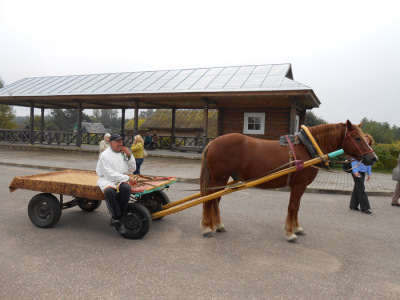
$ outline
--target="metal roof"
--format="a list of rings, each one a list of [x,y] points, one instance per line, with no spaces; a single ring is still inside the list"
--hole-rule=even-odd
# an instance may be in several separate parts
[[[208,98],[212,104],[210,108],[218,108],[218,101],[230,101],[225,97],[238,96],[246,97],[255,95],[259,97],[274,96],[297,96],[301,95],[304,107],[308,108],[317,107],[321,104],[311,88],[293,80],[291,64],[281,64],[255,65],[224,67],[202,68],[116,73],[25,78],[0,89],[0,104],[23,106],[30,106],[32,102],[36,108],[71,108],[80,105],[84,108],[136,108],[135,100],[139,100],[139,108],[203,108],[204,104],[201,99]]]
[[[99,74],[25,78],[0,89],[0,96],[45,96],[68,95],[88,95],[154,93],[210,92],[247,91],[298,90],[310,89],[311,88],[291,79],[291,64],[278,64],[276,65],[262,65],[206,68],[173,70]]]

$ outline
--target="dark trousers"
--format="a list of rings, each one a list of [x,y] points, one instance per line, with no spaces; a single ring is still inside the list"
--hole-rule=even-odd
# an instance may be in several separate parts
[[[350,208],[357,208],[359,205],[361,210],[365,210],[370,209],[370,207],[368,197],[365,191],[365,186],[364,182],[366,173],[364,172],[360,172],[361,177],[356,177],[352,172],[351,174],[355,183],[351,198],[350,204]]]
[[[144,161],[144,158],[137,158],[136,160],[135,158],[136,165],[136,169],[133,174],[138,175],[136,174],[141,174],[140,171],[141,166]]]
[[[124,215],[130,199],[131,189],[130,185],[126,183],[121,183],[119,187],[119,191],[117,194],[117,190],[113,188],[107,188],[104,193],[107,207],[111,215],[114,219],[121,219]]]

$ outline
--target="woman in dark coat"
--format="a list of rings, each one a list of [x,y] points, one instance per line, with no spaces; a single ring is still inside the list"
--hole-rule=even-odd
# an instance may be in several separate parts
[[[352,172],[351,174],[355,184],[352,194],[350,204],[350,209],[360,211],[366,214],[371,214],[369,201],[367,195],[365,191],[365,177],[367,176],[366,181],[369,181],[371,177],[371,166],[365,166],[363,163],[353,159],[352,164]],[[368,134],[365,134],[365,140],[371,148],[374,142],[372,136]]]

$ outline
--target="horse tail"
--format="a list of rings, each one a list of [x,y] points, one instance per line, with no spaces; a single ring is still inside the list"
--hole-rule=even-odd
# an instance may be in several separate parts
[[[200,175],[200,190],[201,196],[205,196],[207,191],[207,189],[210,185],[211,181],[211,178],[209,169],[207,161],[207,155],[209,147],[211,143],[209,143],[204,150],[202,155],[202,159]]]

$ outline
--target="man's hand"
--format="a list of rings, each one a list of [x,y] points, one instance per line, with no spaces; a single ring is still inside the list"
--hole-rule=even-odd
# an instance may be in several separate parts
[[[131,154],[128,148],[124,146],[124,147],[121,148],[121,153],[123,153],[127,156],[130,156]]]
[[[131,177],[130,176],[129,183],[132,187],[136,185],[137,184],[137,180],[136,180]]]

